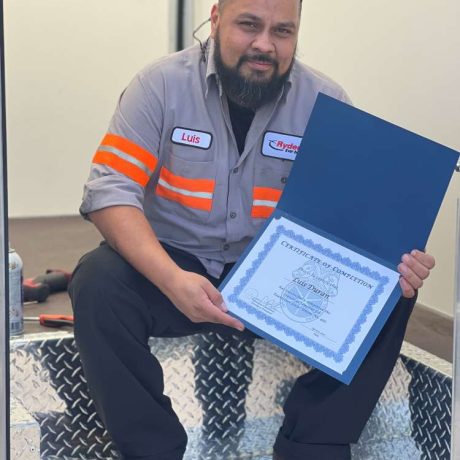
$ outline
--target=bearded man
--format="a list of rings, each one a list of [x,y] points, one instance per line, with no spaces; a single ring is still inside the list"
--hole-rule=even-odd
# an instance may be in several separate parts
[[[75,315],[75,335],[87,381],[98,411],[125,460],[180,460],[185,452],[187,436],[164,393],[162,369],[148,347],[148,337],[171,337],[214,331],[225,336],[235,332],[242,339],[255,337],[240,322],[229,314],[217,287],[275,207],[292,168],[292,161],[281,159],[264,139],[277,139],[299,144],[319,92],[349,103],[345,90],[324,75],[298,62],[295,57],[301,14],[301,0],[223,0],[211,8],[211,36],[203,47],[196,46],[161,59],[141,71],[124,91],[106,134],[94,157],[80,212],[94,223],[107,242],[83,257],[75,272],[70,289]],[[400,267],[402,298],[350,386],[346,386],[316,370],[298,378],[285,404],[285,418],[275,444],[275,457],[287,460],[342,460],[350,458],[350,443],[356,442],[389,376],[397,358],[416,292],[434,264],[433,258],[419,250],[403,255]]]

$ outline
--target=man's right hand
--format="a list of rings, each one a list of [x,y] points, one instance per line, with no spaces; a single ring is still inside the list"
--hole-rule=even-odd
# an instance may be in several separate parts
[[[91,213],[90,217],[111,247],[121,254],[135,269],[141,273],[161,290],[182,313],[195,323],[204,322],[220,323],[241,330],[245,329],[243,324],[228,314],[221,295],[208,279],[200,275],[182,269],[173,261],[162,247],[142,211],[137,208],[129,206],[113,206]]]
[[[212,284],[208,279],[196,273],[185,271],[179,268],[175,274],[168,282],[166,286],[162,289],[164,293],[178,309],[194,323],[206,322],[223,324],[236,329],[240,331],[244,331],[244,325],[238,320],[229,315],[221,294]]]

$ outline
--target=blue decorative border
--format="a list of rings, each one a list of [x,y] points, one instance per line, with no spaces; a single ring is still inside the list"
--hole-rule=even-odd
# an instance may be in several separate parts
[[[366,321],[374,306],[377,302],[379,297],[384,291],[384,286],[389,283],[389,279],[375,271],[371,271],[368,267],[363,267],[359,263],[351,261],[348,257],[343,257],[340,253],[335,253],[319,244],[314,243],[311,239],[307,239],[300,235],[295,234],[292,230],[288,230],[282,225],[278,225],[276,230],[252,264],[229,297],[229,300],[237,305],[243,310],[263,321],[269,326],[273,326],[278,330],[320,353],[333,360],[338,363],[342,361],[350,346],[355,340],[356,336],[360,331],[362,326]],[[286,236],[307,247],[376,281],[378,284],[374,292],[348,335],[338,351],[336,352],[314,341],[295,330],[290,328],[248,304],[239,298],[244,289],[262,264],[267,256],[281,236]]]

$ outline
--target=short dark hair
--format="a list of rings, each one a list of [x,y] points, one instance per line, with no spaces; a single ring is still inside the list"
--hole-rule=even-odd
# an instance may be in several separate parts
[[[223,4],[229,0],[218,0],[219,7],[222,8]],[[304,0],[300,0],[300,6],[302,6],[302,1]]]

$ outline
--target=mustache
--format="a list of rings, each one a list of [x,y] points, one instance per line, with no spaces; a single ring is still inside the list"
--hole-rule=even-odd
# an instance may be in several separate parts
[[[269,63],[275,66],[279,65],[278,64],[278,61],[272,57],[268,55],[260,53],[260,54],[245,55],[240,58],[239,61],[238,66],[241,66],[243,63],[252,61],[256,61],[260,62]]]

